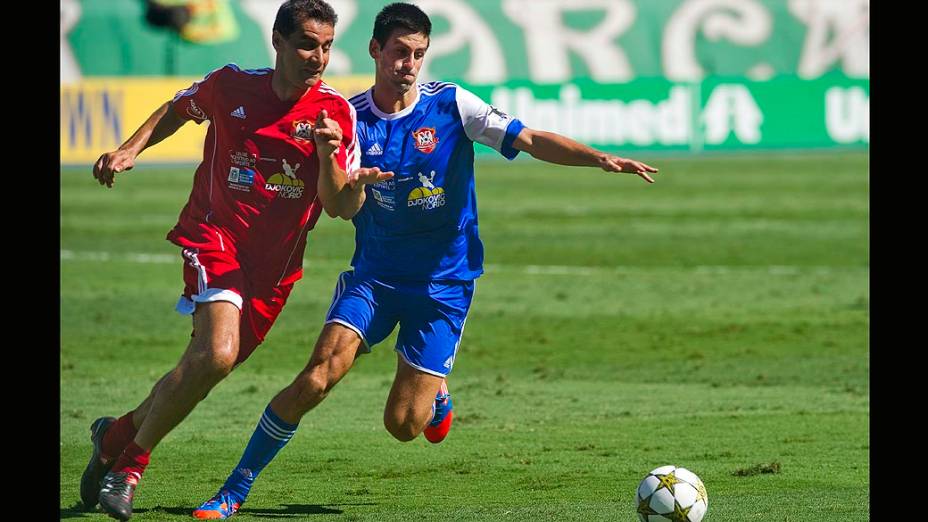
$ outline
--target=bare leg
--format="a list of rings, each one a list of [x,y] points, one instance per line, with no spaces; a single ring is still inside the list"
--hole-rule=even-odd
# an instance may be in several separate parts
[[[357,355],[361,340],[356,332],[338,323],[328,323],[323,329],[318,339],[309,362],[305,368],[299,373],[291,384],[278,393],[270,403],[271,409],[284,421],[290,424],[297,424],[303,415],[323,401],[329,392],[349,371]]]
[[[146,398],[136,409],[132,411],[132,421],[134,427],[137,431],[148,414],[151,408],[154,398],[161,383],[173,373],[173,371],[171,371],[162,376],[151,389],[150,393]]]
[[[210,390],[232,371],[237,357],[239,348],[240,311],[236,306],[228,302],[221,301],[209,303],[199,303],[194,316],[195,335],[177,366],[162,378],[153,390],[152,394],[142,405],[150,401],[147,414],[142,415],[143,419],[134,442],[143,449],[151,450],[204,399]]]
[[[387,402],[384,413],[384,424],[387,430],[397,439],[404,442],[415,439],[426,427],[432,418],[432,406],[444,378],[423,372],[412,367],[397,353],[397,372]]]

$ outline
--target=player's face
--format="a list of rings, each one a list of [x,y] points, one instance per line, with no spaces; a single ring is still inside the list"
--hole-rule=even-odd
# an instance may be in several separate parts
[[[424,57],[429,45],[429,37],[421,33],[413,33],[398,31],[393,31],[382,48],[376,40],[372,39],[370,45],[370,53],[375,62],[378,77],[394,86],[401,93],[405,93],[416,83],[418,74],[424,61]]]
[[[282,72],[288,83],[297,87],[310,87],[320,80],[330,58],[330,51],[334,38],[334,26],[312,19],[308,19],[301,24],[290,36],[285,38],[278,32],[273,33],[273,43],[277,52],[278,62],[278,72]]]

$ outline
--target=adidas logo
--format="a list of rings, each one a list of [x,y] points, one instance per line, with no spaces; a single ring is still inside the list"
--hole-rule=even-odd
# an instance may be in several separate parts
[[[383,150],[379,144],[380,143],[376,143],[370,147],[365,154],[370,155],[381,155],[383,154]]]
[[[241,119],[245,119],[246,117],[245,113],[244,108],[243,106],[239,106],[238,108],[231,112],[231,116],[236,117]]]

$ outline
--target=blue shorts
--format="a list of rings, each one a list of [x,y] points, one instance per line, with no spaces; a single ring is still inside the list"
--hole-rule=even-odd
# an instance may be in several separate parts
[[[355,331],[361,338],[366,352],[390,335],[399,322],[400,328],[395,348],[410,366],[427,373],[444,377],[451,372],[473,296],[475,285],[474,281],[432,282],[398,282],[359,277],[352,270],[341,273],[325,323],[339,323]]]

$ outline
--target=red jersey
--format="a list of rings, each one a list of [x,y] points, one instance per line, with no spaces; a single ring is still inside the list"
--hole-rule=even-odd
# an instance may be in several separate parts
[[[319,162],[311,132],[321,109],[343,129],[343,140],[337,155],[338,165],[347,171],[359,167],[360,156],[356,149],[356,115],[353,106],[335,90],[319,81],[297,101],[281,101],[271,89],[272,69],[243,70],[229,63],[175,96],[172,108],[180,117],[200,123],[210,121],[205,141],[203,161],[196,170],[192,191],[176,225],[167,235],[168,240],[182,247],[230,252],[236,257],[250,282],[261,287],[291,283],[302,277],[302,261],[308,231],[313,228],[324,208],[317,195]]]

